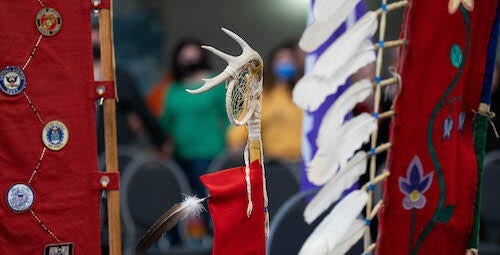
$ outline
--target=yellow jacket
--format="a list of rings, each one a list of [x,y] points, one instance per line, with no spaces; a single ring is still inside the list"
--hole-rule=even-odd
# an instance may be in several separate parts
[[[273,88],[263,93],[262,110],[262,135],[264,155],[270,157],[277,158],[288,161],[299,161],[301,158],[301,143],[302,121],[302,111],[293,103],[290,89],[282,84],[277,84]],[[231,127],[228,132],[227,137],[228,145],[230,149],[242,148],[246,144],[247,138],[247,129],[245,125],[238,127]]]

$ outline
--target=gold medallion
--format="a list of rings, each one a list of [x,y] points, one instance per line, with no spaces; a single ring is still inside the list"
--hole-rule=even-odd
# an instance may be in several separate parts
[[[53,36],[57,34],[61,29],[62,25],[62,20],[60,15],[58,11],[53,8],[48,7],[44,7],[37,13],[36,18],[36,25],[39,32],[45,36]]]

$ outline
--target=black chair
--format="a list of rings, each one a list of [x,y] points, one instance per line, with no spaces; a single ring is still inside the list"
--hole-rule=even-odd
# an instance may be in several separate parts
[[[281,161],[277,159],[270,159],[266,160],[264,164],[266,172],[266,180],[269,199],[269,212],[271,219],[282,205],[291,197],[295,194],[299,192],[300,188],[299,183],[292,170],[288,165]]]
[[[127,166],[121,178],[121,209],[125,232],[124,245],[124,255],[130,255],[135,254],[135,248],[138,239],[142,236],[158,217],[168,210],[174,204],[182,201],[182,194],[191,194],[191,189],[184,174],[178,166],[173,161],[163,161],[149,157],[142,157],[136,159]],[[185,229],[182,223],[178,229],[178,236],[184,241],[186,240]],[[159,244],[160,250],[167,250],[169,245],[167,241],[163,239]]]
[[[135,148],[131,146],[124,145],[120,145],[119,147],[118,145],[118,164],[120,172],[123,174],[123,171],[129,163],[133,161],[137,156],[144,155]],[[102,153],[98,158],[98,164],[100,171],[104,171],[106,167],[105,157],[105,153]]]
[[[297,254],[300,250],[304,242],[326,215],[327,213],[324,214],[309,226],[304,220],[303,213],[308,202],[317,192],[317,190],[312,190],[302,191],[289,198],[282,206],[271,221],[270,230],[270,234],[266,244],[267,248],[267,253],[270,255]],[[351,255],[358,255],[363,253],[363,244],[361,240],[351,248],[346,254]]]
[[[500,202],[498,198],[498,194],[500,190],[497,185],[500,183],[500,150],[489,152],[485,157],[484,162],[484,174],[482,180],[482,191],[481,214],[482,227],[481,231],[483,235],[481,238],[480,249],[480,254],[500,254]]]

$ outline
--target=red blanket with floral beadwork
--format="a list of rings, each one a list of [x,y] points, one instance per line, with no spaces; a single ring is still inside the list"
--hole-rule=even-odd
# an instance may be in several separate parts
[[[476,1],[472,0],[412,0],[405,13],[402,35],[409,43],[400,50],[399,70],[402,77],[402,89],[395,103],[396,117],[392,124],[391,139],[392,144],[388,164],[391,175],[384,184],[384,206],[380,214],[380,235],[377,248],[378,254],[385,255],[417,254],[458,255],[465,254],[472,227],[476,194],[477,170],[473,139],[473,111],[478,109],[485,67],[488,42],[495,15],[497,0]]]

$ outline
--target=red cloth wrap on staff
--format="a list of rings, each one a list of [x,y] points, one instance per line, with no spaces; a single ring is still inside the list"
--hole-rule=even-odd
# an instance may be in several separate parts
[[[245,167],[239,167],[208,174],[201,176],[201,180],[209,191],[210,197],[208,201],[209,211],[213,221],[214,227],[214,239],[212,253],[214,255],[226,255],[230,254],[249,255],[265,255],[264,203],[263,196],[263,186],[262,169],[259,161],[255,161],[250,164],[250,175],[252,187],[252,191],[251,196],[253,204],[253,211],[250,217],[247,217],[247,207],[248,203],[247,192],[245,177]]]

